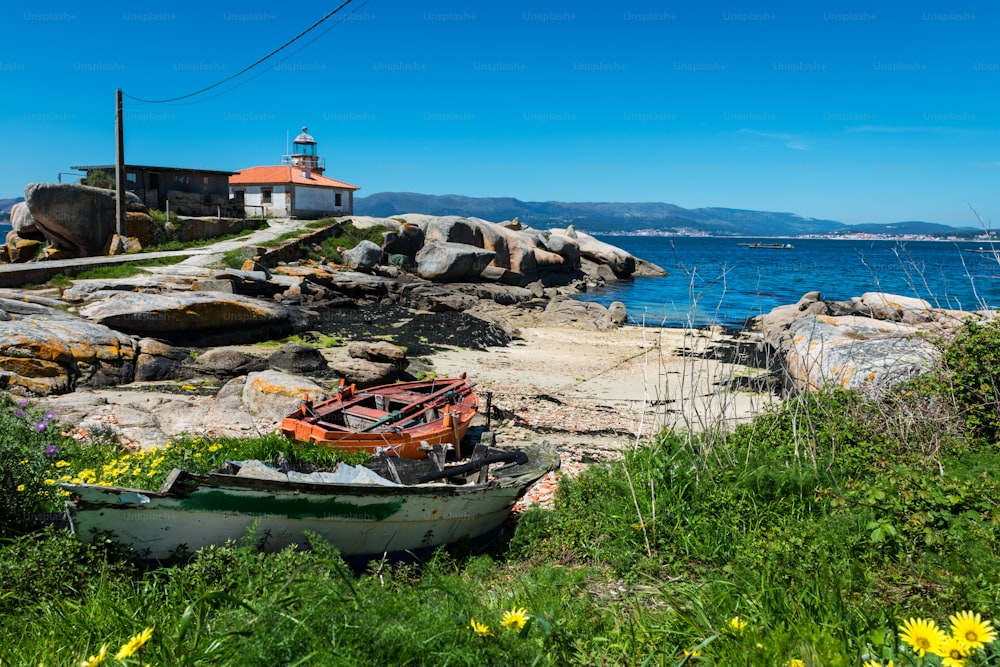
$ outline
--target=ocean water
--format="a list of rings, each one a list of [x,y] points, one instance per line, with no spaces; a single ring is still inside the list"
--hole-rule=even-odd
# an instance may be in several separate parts
[[[996,244],[996,253],[972,253],[965,249],[993,249],[989,244],[975,242],[672,237],[624,236],[600,236],[596,237],[668,270],[670,276],[653,278],[634,278],[579,296],[606,305],[616,300],[624,302],[633,323],[669,327],[718,325],[742,327],[748,318],[770,311],[774,307],[797,302],[804,293],[818,289],[825,300],[846,300],[872,291],[924,298],[936,307],[971,310],[1000,307],[1000,244]],[[756,242],[792,242],[794,249],[751,249],[738,244]]]

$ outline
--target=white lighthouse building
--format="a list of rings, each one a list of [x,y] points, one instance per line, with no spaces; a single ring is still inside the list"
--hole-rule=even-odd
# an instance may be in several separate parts
[[[259,215],[282,217],[311,218],[345,216],[353,214],[353,195],[360,187],[324,176],[325,160],[317,153],[317,141],[307,132],[307,127],[303,127],[301,133],[295,137],[291,154],[282,156],[281,165],[252,167],[235,173],[229,178],[230,194],[233,199],[242,202],[248,216]]]

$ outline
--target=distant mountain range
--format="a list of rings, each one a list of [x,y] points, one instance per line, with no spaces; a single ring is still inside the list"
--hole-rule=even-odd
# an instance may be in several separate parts
[[[583,231],[608,234],[637,233],[691,233],[721,236],[753,236],[770,237],[864,233],[893,236],[916,235],[943,236],[954,235],[971,236],[984,231],[973,227],[958,228],[932,222],[908,221],[881,224],[877,223],[849,224],[831,220],[815,219],[789,213],[708,207],[689,209],[666,203],[568,202],[526,202],[510,197],[477,198],[458,195],[432,195],[404,192],[383,192],[355,199],[355,214],[379,217],[390,217],[407,213],[471,216],[493,221],[518,219],[533,227],[573,225]],[[0,224],[8,223],[11,207],[24,197],[0,199]]]
[[[354,208],[356,214],[378,217],[390,217],[407,213],[471,216],[493,221],[511,220],[516,217],[525,224],[535,227],[573,224],[578,229],[593,233],[698,233],[722,236],[775,236],[828,235],[863,233],[894,235],[970,235],[982,231],[971,227],[957,228],[937,223],[912,221],[884,224],[870,224],[851,225],[836,221],[810,218],[790,213],[721,208],[705,208],[689,209],[666,203],[565,202],[527,202],[508,197],[496,198],[476,198],[457,195],[431,195],[403,192],[384,192],[356,198]]]

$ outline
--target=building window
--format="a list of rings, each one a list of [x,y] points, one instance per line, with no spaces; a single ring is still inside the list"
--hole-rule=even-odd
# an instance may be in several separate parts
[[[272,204],[272,188],[261,188],[261,199],[262,203],[267,204]]]
[[[342,193],[335,193],[335,206],[339,208],[340,207],[342,206]]]

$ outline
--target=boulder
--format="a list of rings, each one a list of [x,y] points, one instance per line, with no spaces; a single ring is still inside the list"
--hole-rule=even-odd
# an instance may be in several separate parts
[[[476,278],[488,266],[495,256],[494,252],[458,243],[432,241],[424,246],[416,255],[417,274],[424,279],[435,281],[452,281]]]
[[[31,183],[25,189],[25,203],[37,227],[53,247],[69,252],[77,257],[101,255],[115,230],[117,205],[114,191],[72,183]]]
[[[12,231],[7,235],[6,244],[7,261],[10,263],[24,263],[34,260],[39,254],[42,248],[42,242],[37,239],[29,238],[22,238],[16,231]]]
[[[172,346],[154,338],[142,338],[137,343],[138,352],[134,378],[136,382],[186,379],[192,377],[194,373],[191,367],[192,359],[188,349]]]
[[[860,299],[861,304],[875,312],[884,312],[892,315],[891,319],[913,324],[933,321],[933,307],[928,301],[919,298],[888,294],[880,292],[869,292],[862,295]],[[889,317],[878,319],[890,319]]]
[[[221,378],[231,378],[253,372],[263,371],[268,368],[267,361],[258,357],[244,353],[235,349],[223,347],[210,349],[198,355],[191,366],[199,374],[203,374]]]
[[[455,216],[422,216],[416,222],[423,228],[425,240],[424,245],[432,242],[451,243],[479,247],[483,247],[481,227],[475,223],[474,219]],[[414,216],[407,216],[408,219]]]
[[[477,303],[478,299],[474,296],[457,291],[447,286],[437,284],[416,283],[402,287],[399,300],[415,310],[438,313],[452,311],[464,311],[474,307]]]
[[[403,223],[397,230],[384,232],[382,248],[385,253],[392,255],[404,255],[412,261],[418,251],[423,247],[425,239],[423,230],[415,224]]]
[[[137,253],[142,251],[142,245],[137,237],[129,237],[116,234],[112,234],[103,254],[114,256],[125,254]]]
[[[242,342],[253,342],[291,333],[296,321],[291,311],[276,303],[220,292],[179,292],[158,294],[134,292],[120,292],[88,303],[79,309],[80,315],[114,329],[135,335],[153,335],[162,339],[190,344],[220,344]]]
[[[368,341],[357,341],[349,344],[348,353],[351,358],[371,361],[384,364],[392,364],[399,371],[404,370],[408,365],[405,348],[383,341],[372,342]]]
[[[273,370],[283,371],[287,373],[297,374],[310,373],[328,369],[328,362],[319,349],[300,343],[292,342],[284,345],[268,357],[267,362],[269,367]]]
[[[38,227],[25,202],[18,202],[11,207],[10,216],[10,224],[14,232],[23,238],[33,236],[41,235],[41,231]]]
[[[398,371],[394,363],[382,363],[361,359],[351,358],[346,360],[339,361],[332,364],[332,368],[337,375],[343,378],[348,384],[356,384],[358,388],[363,388],[390,383],[398,380]]]
[[[38,394],[60,393],[73,390],[77,385],[108,386],[131,382],[134,376],[137,347],[133,339],[102,325],[71,317],[20,316],[0,323],[0,383],[5,387],[16,387]]]
[[[910,325],[855,316],[834,317],[822,316],[807,316],[796,320],[788,326],[788,346],[781,350],[787,388],[794,392],[836,387],[858,390],[869,395],[876,395],[902,382],[929,371],[939,359],[940,350],[925,339],[914,335],[920,330]]]
[[[243,387],[242,401],[251,415],[277,421],[294,412],[303,400],[318,401],[325,399],[327,395],[324,389],[309,379],[273,370],[267,370],[249,374]]]
[[[381,263],[383,252],[381,247],[370,241],[366,240],[362,240],[357,246],[341,253],[345,263],[349,269],[362,271],[369,271],[373,269]]]
[[[400,289],[400,281],[391,278],[354,271],[334,271],[324,267],[288,266],[279,266],[274,269],[276,273],[297,277],[305,278],[331,291],[359,301],[381,301],[389,298]]]
[[[547,324],[561,326],[569,326],[595,330],[605,330],[615,328],[609,310],[600,304],[592,302],[583,302],[571,299],[562,298],[550,302],[543,311],[542,318]]]
[[[622,326],[628,323],[628,313],[625,304],[620,301],[614,301],[609,305],[608,310],[612,323],[617,326]]]
[[[580,247],[578,240],[564,234],[552,233],[548,237],[544,242],[546,249],[562,257],[568,268],[579,269],[581,256]]]
[[[580,255],[599,264],[608,265],[617,278],[628,278],[636,271],[636,258],[629,253],[612,245],[599,240],[582,232],[569,228],[565,230],[552,230],[552,234],[561,234],[576,240],[579,245]]]

